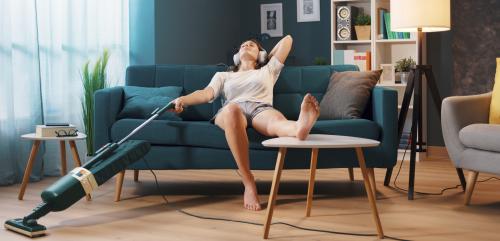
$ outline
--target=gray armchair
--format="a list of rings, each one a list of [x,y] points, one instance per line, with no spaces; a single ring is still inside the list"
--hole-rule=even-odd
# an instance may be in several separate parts
[[[443,100],[441,114],[442,126],[444,141],[450,157],[455,167],[470,170],[466,188],[465,205],[469,204],[470,200],[479,172],[494,174],[500,174],[500,125],[488,124],[489,118],[489,111],[492,93],[467,96],[459,96],[449,97]]]

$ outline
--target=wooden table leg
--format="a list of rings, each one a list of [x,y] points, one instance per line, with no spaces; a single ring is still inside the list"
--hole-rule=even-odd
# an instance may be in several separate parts
[[[29,181],[29,179],[36,156],[37,153],[41,142],[40,140],[34,140],[31,150],[29,158],[27,164],[24,174],[22,182],[20,191],[18,197],[19,200],[22,200],[25,192],[25,190]]]
[[[353,168],[348,168],[349,177],[350,181],[354,181],[354,175]]]
[[[283,147],[282,146],[279,150],[276,163],[274,175],[272,183],[271,190],[268,202],[268,205],[266,213],[266,217],[264,225],[264,233],[263,238],[266,239],[268,238],[269,234],[270,227],[272,219],[273,211],[277,195],[282,170],[287,149]]]
[[[368,199],[371,206],[372,211],[372,215],[376,225],[378,234],[378,238],[382,239],[384,236],[383,231],[379,217],[375,199],[373,193],[372,187],[368,176],[368,170],[367,170],[363,152],[361,147],[357,147],[356,150],[357,157],[358,159],[359,165],[361,169],[363,177],[365,189],[367,193]]]
[[[319,148],[312,148],[311,157],[310,169],[310,173],[308,191],[307,197],[306,212],[306,217],[309,217],[310,215],[312,204],[313,195],[314,191],[315,177],[317,163],[318,149]]]
[[[377,193],[375,177],[374,170],[374,168],[368,168],[368,174],[371,186],[373,193],[374,198],[376,199],[377,197],[376,193]]]
[[[70,140],[69,143],[72,153],[75,164],[75,166],[79,167],[82,166],[79,156],[77,148],[74,140]],[[86,200],[89,201],[91,200],[91,195],[89,194],[86,195]]]
[[[63,140],[59,142],[60,146],[60,150],[61,168],[61,175],[63,176],[67,174],[67,167],[66,152],[66,148],[65,141]]]

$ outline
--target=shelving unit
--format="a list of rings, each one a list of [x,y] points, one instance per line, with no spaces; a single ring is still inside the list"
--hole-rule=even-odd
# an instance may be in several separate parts
[[[371,69],[380,69],[380,64],[394,64],[400,59],[410,57],[416,61],[418,58],[418,47],[416,35],[411,32],[410,39],[379,39],[378,32],[379,27],[377,17],[379,8],[386,8],[390,13],[390,0],[331,0],[331,36],[330,40],[331,46],[331,63],[334,64],[333,55],[333,50],[354,50],[358,52],[362,52],[371,51]],[[371,15],[371,40],[355,40],[343,41],[336,38],[337,23],[336,8],[341,5],[348,5],[357,7],[366,14]],[[401,109],[402,100],[405,92],[406,84],[384,84],[377,85],[397,90],[398,94],[398,109]],[[410,106],[405,125],[405,131],[409,131],[411,127],[412,109],[412,99]],[[426,86],[424,85],[423,102],[423,120],[424,124],[426,119]],[[398,160],[402,160],[403,149],[398,150]],[[423,125],[424,140],[427,139],[426,135],[427,125]],[[421,57],[425,65],[425,55]],[[405,160],[409,160],[408,151]],[[425,54],[425,39],[423,43]],[[417,162],[419,159],[417,152]]]

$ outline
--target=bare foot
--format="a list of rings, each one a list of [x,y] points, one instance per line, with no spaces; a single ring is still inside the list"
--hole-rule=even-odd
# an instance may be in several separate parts
[[[320,111],[319,110],[319,106],[318,102],[315,97],[308,93],[304,97],[301,105],[301,109],[299,117],[297,123],[297,130],[296,137],[301,140],[305,140],[309,134],[311,129],[319,116]]]
[[[252,184],[254,185],[250,184],[247,186],[245,186],[244,199],[244,208],[245,208],[252,211],[260,211],[261,209],[261,207],[257,193],[255,183]]]

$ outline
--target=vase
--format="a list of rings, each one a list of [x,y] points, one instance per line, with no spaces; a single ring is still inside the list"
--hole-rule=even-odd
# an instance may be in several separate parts
[[[357,38],[357,40],[370,40],[371,25],[355,25],[355,30]]]
[[[397,72],[396,75],[396,79],[402,84],[407,84],[408,81],[410,76],[410,72]]]

